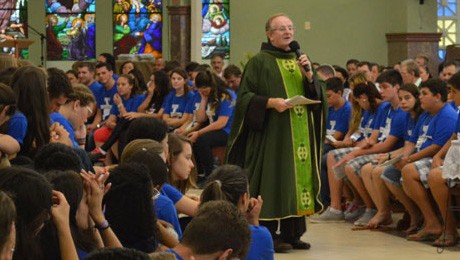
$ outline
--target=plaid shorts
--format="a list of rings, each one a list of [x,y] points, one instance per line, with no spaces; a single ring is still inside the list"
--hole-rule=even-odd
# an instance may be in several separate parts
[[[333,158],[337,161],[336,162],[340,161],[345,155],[358,148],[352,147],[350,148],[344,148],[336,149],[329,152],[335,157]],[[333,168],[334,176],[335,174],[336,179],[341,180],[346,177],[345,172],[345,166],[343,163],[341,166]]]
[[[369,163],[376,158],[377,154],[367,154],[369,155],[365,155],[359,156],[347,162],[347,165],[351,167],[356,174],[356,175],[360,176],[360,170],[365,164]]]
[[[422,183],[425,188],[429,188],[428,181],[428,175],[431,169],[432,162],[432,158],[431,157],[429,158],[424,158],[414,162],[415,163],[413,163],[418,172],[420,176],[420,179]]]

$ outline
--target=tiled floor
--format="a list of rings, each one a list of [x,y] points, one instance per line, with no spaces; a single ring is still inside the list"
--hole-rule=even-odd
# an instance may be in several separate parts
[[[348,223],[335,223],[311,224],[307,222],[308,231],[304,235],[302,239],[311,243],[312,249],[303,251],[296,250],[286,254],[275,254],[275,260],[308,259],[328,260],[331,259],[386,259],[415,259],[419,260],[428,259],[460,259],[460,243],[455,247],[444,250],[442,253],[438,253],[437,248],[433,247],[429,243],[414,242],[408,241],[404,238],[399,236],[397,232],[388,233],[379,231],[362,230],[358,231],[351,231],[352,225]]]

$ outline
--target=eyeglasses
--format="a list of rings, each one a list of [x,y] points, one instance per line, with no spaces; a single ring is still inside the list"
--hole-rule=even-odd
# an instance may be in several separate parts
[[[293,26],[286,26],[288,27],[283,26],[282,27],[276,28],[272,28],[271,31],[278,31],[283,33],[287,31],[287,30],[291,31],[295,31],[295,27]]]
[[[91,116],[93,114],[93,110],[88,106],[86,106],[86,108],[88,111]]]

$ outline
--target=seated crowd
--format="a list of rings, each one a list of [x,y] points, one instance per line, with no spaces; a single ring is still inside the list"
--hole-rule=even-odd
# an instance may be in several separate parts
[[[247,173],[237,165],[219,165],[215,148],[225,148],[232,123],[241,71],[237,66],[211,62],[212,66],[192,62],[183,68],[176,62],[157,64],[148,79],[144,79],[133,63],[126,61],[115,75],[113,57],[105,53],[100,55],[97,63],[79,62],[72,71],[65,72],[57,68],[43,69],[32,65],[1,69],[10,72],[0,76],[0,242],[0,259],[104,259],[130,257],[134,259],[192,259],[228,259],[273,259],[275,250],[269,230],[259,224],[259,215],[263,202],[262,197],[250,198]],[[442,178],[442,168],[445,157],[460,128],[457,108],[460,104],[460,65],[455,62],[445,63],[437,79],[433,79],[428,70],[426,57],[418,56],[415,60],[407,59],[393,68],[384,68],[377,64],[352,59],[348,61],[345,68],[323,64],[316,67],[317,77],[324,83],[328,106],[327,134],[321,163],[322,199],[328,207],[319,215],[311,217],[311,222],[352,221],[354,225],[375,228],[392,224],[392,206],[396,200],[404,206],[408,221],[405,230],[408,240],[420,241],[433,238],[435,246],[454,246],[458,239],[456,218],[448,208],[449,190],[457,182]],[[204,188],[200,198],[189,193],[191,188]]]

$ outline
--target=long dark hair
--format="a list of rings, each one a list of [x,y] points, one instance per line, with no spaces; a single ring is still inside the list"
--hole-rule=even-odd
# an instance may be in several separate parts
[[[13,225],[16,220],[16,211],[13,200],[4,192],[0,190],[0,249],[3,249],[5,245],[10,238],[11,230]]]
[[[153,207],[153,203],[152,199],[153,193],[152,181],[148,173],[148,169],[145,165],[134,163],[121,164],[121,165],[110,171],[112,173],[106,182],[113,183],[111,188],[104,197],[103,203],[105,204],[105,215],[121,242],[125,247],[134,248],[149,253],[156,250],[155,246],[159,240],[159,233],[156,224],[157,219]]]
[[[139,69],[135,68],[131,70],[127,73],[135,77],[135,80],[136,78],[138,88],[135,94],[138,94],[147,90],[147,86],[143,75],[141,71]]]
[[[168,182],[172,185],[176,187],[180,192],[184,194],[191,188],[196,187],[196,171],[192,171],[189,177],[185,180],[173,180],[173,174],[172,165],[180,153],[181,154],[183,151],[183,145],[187,143],[192,146],[190,139],[181,135],[173,134],[168,134],[169,158],[169,167]]]
[[[195,78],[195,84],[197,88],[209,87],[211,88],[210,99],[210,106],[213,111],[224,99],[233,100],[228,90],[225,86],[225,83],[218,82],[219,77],[209,70],[200,71]]]
[[[45,173],[45,177],[52,185],[54,190],[62,192],[70,206],[69,219],[69,223],[71,232],[76,248],[89,252],[96,248],[95,243],[87,230],[83,230],[78,227],[76,219],[76,214],[83,197],[83,183],[80,176],[75,171],[65,171],[53,170]],[[51,222],[46,225],[42,235],[42,243],[43,253],[49,258],[54,255],[59,259],[59,246],[58,238],[55,226]]]
[[[214,200],[226,200],[232,203],[237,207],[241,197],[248,192],[248,180],[247,173],[241,167],[234,165],[222,165],[214,170],[212,174],[209,176],[207,184],[201,194],[201,203],[203,204],[206,202]]]
[[[20,68],[13,74],[10,85],[16,94],[18,110],[22,112],[27,119],[27,132],[22,145],[20,153],[30,157],[34,156],[36,151],[44,145],[49,143],[50,137],[50,123],[49,114],[50,104],[48,94],[46,88],[46,74],[42,69],[32,66],[26,66]]]
[[[14,254],[14,259],[43,259],[37,237],[39,236],[42,225],[50,218],[50,209],[52,205],[52,190],[50,185],[43,176],[32,170],[18,167],[9,167],[0,169],[0,189],[10,194],[15,204],[17,213],[16,231],[17,233],[16,248]]]
[[[420,92],[418,88],[415,84],[409,83],[411,84],[406,84],[402,85],[398,91],[398,92],[402,90],[409,92],[415,99],[416,100],[413,110],[415,113],[414,122],[416,122],[419,116],[423,111],[423,110],[421,107],[420,99],[419,98]]]
[[[154,79],[155,89],[151,100],[148,105],[149,109],[153,105],[155,105],[155,111],[153,112],[158,112],[163,104],[165,97],[169,94],[171,90],[170,85],[170,81],[169,77],[167,73],[161,70],[153,73]]]
[[[382,99],[381,95],[374,84],[373,83],[368,81],[369,82],[361,83],[356,85],[353,90],[353,94],[355,98],[359,98],[359,96],[364,94],[367,95],[370,106],[370,112],[375,113],[379,105],[378,101]]]

